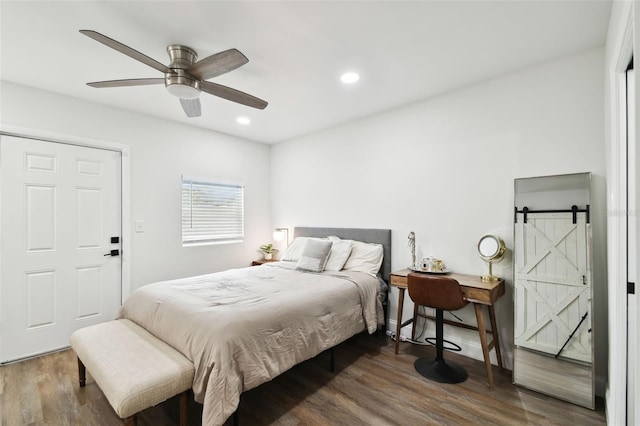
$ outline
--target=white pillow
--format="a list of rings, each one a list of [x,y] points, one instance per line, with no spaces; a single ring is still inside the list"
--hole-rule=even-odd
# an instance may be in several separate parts
[[[383,260],[383,246],[380,244],[373,244],[356,241],[352,241],[352,251],[343,268],[345,270],[358,271],[367,273],[375,277],[379,271]]]
[[[332,246],[332,242],[327,240],[309,239],[306,243],[301,256],[296,266],[296,269],[314,272],[322,272],[325,268]]]
[[[341,240],[337,237],[332,236],[328,239],[333,242],[330,253],[329,258],[325,267],[325,270],[330,271],[338,271],[342,270],[345,264],[351,253],[352,249],[352,242],[349,240]]]
[[[300,258],[305,247],[306,242],[311,239],[318,240],[323,240],[319,238],[303,237],[296,237],[292,242],[287,248],[282,256],[281,260],[286,261],[295,261],[297,262]]]

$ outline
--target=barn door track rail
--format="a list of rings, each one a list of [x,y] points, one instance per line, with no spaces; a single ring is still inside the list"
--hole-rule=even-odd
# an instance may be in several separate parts
[[[575,205],[572,206],[571,209],[564,210],[560,209],[554,210],[532,210],[525,206],[520,210],[516,207],[513,209],[515,210],[514,217],[514,223],[518,223],[518,213],[523,213],[523,222],[527,224],[527,215],[531,213],[573,213],[573,224],[577,224],[577,213],[586,213],[586,223],[590,223],[590,207],[588,203],[584,209],[580,209]]]

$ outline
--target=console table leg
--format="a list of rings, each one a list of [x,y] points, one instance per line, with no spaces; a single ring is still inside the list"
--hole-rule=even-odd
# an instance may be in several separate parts
[[[396,331],[395,340],[395,354],[398,354],[399,350],[400,336],[402,325],[402,315],[404,299],[405,292],[406,288],[399,287],[398,289],[399,291],[397,319]]]
[[[494,305],[489,305],[488,307],[490,318],[492,334],[498,365],[502,371],[504,369],[501,354],[500,346],[499,341],[499,335],[495,315]]]
[[[415,337],[417,326],[417,318],[419,309],[419,305],[414,303],[414,309],[412,323],[412,333],[411,337],[412,341],[416,341],[416,335]]]
[[[480,337],[481,345],[488,377],[489,387],[493,387],[493,380],[492,369],[489,350],[487,342],[486,329],[484,318],[482,311],[482,305],[477,303],[473,303],[476,315],[478,330]]]

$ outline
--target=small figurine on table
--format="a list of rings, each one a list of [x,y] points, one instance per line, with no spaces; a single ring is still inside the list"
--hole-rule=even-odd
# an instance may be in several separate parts
[[[408,245],[411,251],[412,260],[410,268],[415,268],[416,264],[415,243],[415,232],[411,231],[408,236]]]

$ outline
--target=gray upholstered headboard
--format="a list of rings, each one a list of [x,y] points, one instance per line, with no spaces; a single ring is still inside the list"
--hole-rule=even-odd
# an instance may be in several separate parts
[[[388,284],[391,271],[391,229],[374,229],[352,228],[330,228],[308,227],[294,227],[294,237],[321,237],[336,236],[342,239],[348,239],[360,241],[368,243],[377,243],[383,245],[384,255],[383,262],[381,268],[381,275]]]

